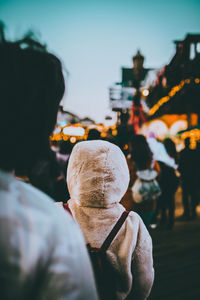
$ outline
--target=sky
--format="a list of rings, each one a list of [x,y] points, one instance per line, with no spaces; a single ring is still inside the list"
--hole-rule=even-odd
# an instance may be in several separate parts
[[[63,101],[65,109],[82,117],[89,117],[101,123],[106,115],[111,115],[109,107],[109,96],[108,89],[114,82],[121,81],[121,67],[132,67],[132,57],[139,48],[145,58],[144,67],[158,68],[168,63],[176,51],[172,40],[182,40],[187,33],[200,33],[200,0],[101,0],[97,1],[92,0],[0,0],[0,19],[6,24],[6,34],[8,39],[19,39],[27,30],[33,30],[41,41],[47,44],[48,50],[59,56],[68,72],[66,83],[67,88]]]

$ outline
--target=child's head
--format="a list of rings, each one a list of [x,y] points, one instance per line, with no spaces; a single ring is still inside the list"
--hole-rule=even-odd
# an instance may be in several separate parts
[[[110,207],[119,202],[127,190],[129,182],[129,172],[125,157],[119,147],[109,142],[99,140],[97,141],[86,141],[78,143],[74,148],[70,157],[67,172],[67,181],[71,199],[72,199],[82,206],[91,207]]]

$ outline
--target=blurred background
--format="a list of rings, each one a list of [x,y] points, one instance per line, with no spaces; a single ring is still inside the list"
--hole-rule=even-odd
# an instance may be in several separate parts
[[[40,39],[48,45],[48,49],[57,54],[62,60],[67,70],[67,91],[63,103],[64,108],[82,118],[88,117],[97,122],[104,122],[106,115],[116,118],[110,108],[108,88],[115,82],[120,82],[122,78],[121,67],[132,68],[132,58],[139,49],[145,59],[144,64],[145,68],[161,69],[164,65],[168,64],[175,53],[173,40],[184,40],[187,33],[200,33],[200,2],[196,0],[177,0],[173,1],[145,0],[138,1],[134,0],[103,0],[99,1],[85,0],[74,1],[70,0],[0,0],[0,18],[6,25],[7,36],[14,39],[18,38],[28,30],[33,30]]]
[[[177,176],[179,182],[171,196],[173,204],[173,226],[165,228],[159,222],[160,215],[157,210],[158,220],[153,225],[151,233],[154,245],[154,260],[156,272],[155,283],[150,298],[154,300],[191,300],[200,298],[199,278],[200,262],[199,252],[200,246],[199,232],[200,228],[200,191],[199,187],[200,151],[200,11],[200,0],[170,0],[166,1],[152,0],[103,0],[99,1],[91,0],[0,0],[0,19],[5,25],[6,38],[13,40],[19,39],[28,31],[32,31],[39,40],[47,45],[47,49],[58,56],[63,63],[67,88],[59,109],[56,127],[51,137],[51,146],[66,171],[67,162],[73,147],[78,141],[103,138],[119,145],[128,160],[131,153],[132,138],[142,133],[147,139],[156,160],[169,165]],[[185,195],[192,201],[195,190],[195,214],[191,217],[184,215],[184,188],[188,183],[190,187],[190,195]],[[166,139],[173,141],[176,157],[169,153],[169,159],[162,143],[166,144]],[[187,176],[186,185],[183,184],[184,167]],[[167,185],[167,195],[170,176],[163,180]],[[188,163],[180,170],[182,156],[182,164]],[[170,166],[172,157],[175,162]]]

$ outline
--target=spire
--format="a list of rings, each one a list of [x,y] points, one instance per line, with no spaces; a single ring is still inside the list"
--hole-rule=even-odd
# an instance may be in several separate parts
[[[136,55],[134,55],[132,59],[133,61],[133,67],[136,69],[141,69],[143,68],[144,58],[144,57],[141,53],[139,49],[138,48]]]

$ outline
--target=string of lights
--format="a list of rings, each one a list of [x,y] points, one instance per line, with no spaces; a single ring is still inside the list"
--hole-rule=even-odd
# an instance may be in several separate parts
[[[187,78],[188,79],[183,80],[177,85],[172,88],[168,94],[168,95],[163,97],[149,110],[148,115],[151,116],[155,114],[161,106],[171,100],[186,84],[190,84],[193,80],[195,84],[200,84],[200,78],[191,79]]]
[[[197,128],[193,128],[195,129],[192,129],[182,133],[181,135],[181,139],[185,139],[184,140],[187,138],[190,138],[190,147],[191,149],[195,149],[196,147],[197,142],[200,141],[200,130]]]

